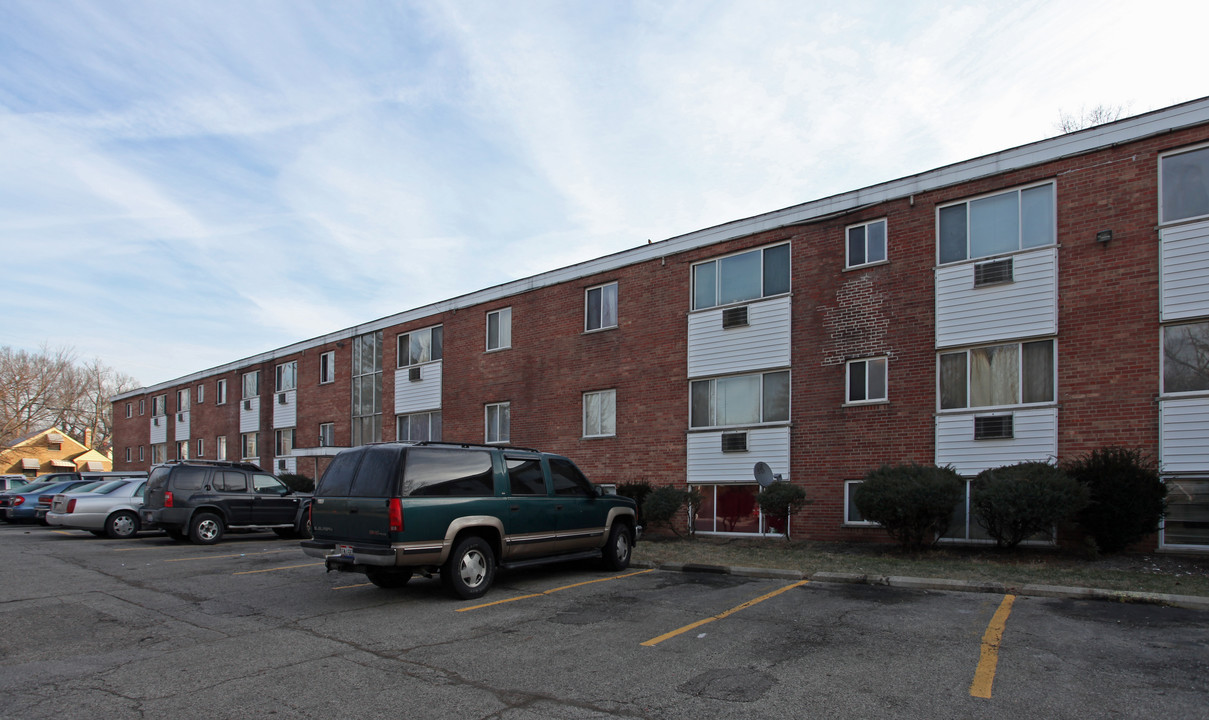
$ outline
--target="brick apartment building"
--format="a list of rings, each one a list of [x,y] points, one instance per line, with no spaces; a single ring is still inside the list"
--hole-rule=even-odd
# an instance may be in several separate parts
[[[768,530],[754,503],[756,460],[804,487],[813,501],[793,521],[794,537],[827,540],[882,540],[885,534],[861,519],[849,500],[855,482],[880,464],[912,461],[953,466],[964,475],[1023,460],[1068,459],[1109,443],[1140,449],[1158,459],[1170,487],[1171,512],[1156,542],[1161,548],[1209,549],[1209,97],[831,197],[702,230],[404,312],[114,397],[115,469],[143,468],[172,458],[249,459],[280,472],[320,473],[334,448],[390,439],[507,443],[566,453],[598,482],[694,485],[706,498],[694,525],[702,533],[757,534]],[[986,536],[961,507],[950,538],[975,541]]]

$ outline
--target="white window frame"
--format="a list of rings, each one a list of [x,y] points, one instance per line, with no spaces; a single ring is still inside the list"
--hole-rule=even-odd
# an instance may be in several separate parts
[[[335,422],[319,423],[319,428],[318,447],[335,447]]]
[[[486,351],[492,352],[511,348],[512,307],[506,307],[486,313]],[[496,345],[492,345],[491,337],[493,318],[496,325]]]
[[[138,458],[139,462],[144,462],[145,458],[145,454],[144,450],[145,446],[140,445],[138,449]]]
[[[156,465],[165,463],[167,459],[166,450],[167,452],[167,443],[159,443],[151,445],[151,463]]]
[[[775,426],[788,424],[792,418],[792,372],[787,369],[759,372],[690,380],[689,397],[689,428],[694,431],[736,427]],[[759,377],[759,411],[760,419],[755,422],[726,425],[717,424],[718,401],[717,396],[717,382],[747,378]],[[786,400],[787,413],[784,419],[765,420],[766,410],[764,406],[764,386],[767,375],[787,374],[788,378],[788,396]],[[710,423],[705,425],[693,425],[694,386],[700,383],[709,383],[709,407]]]
[[[398,334],[396,339],[397,359],[397,368],[402,368],[421,365],[442,360],[443,356],[443,325],[436,325],[430,327],[413,330]],[[429,357],[425,359],[421,359],[413,362],[411,358],[410,346],[412,337],[422,337],[426,335],[428,339],[425,346],[422,342],[421,347],[426,347]],[[434,342],[434,330],[441,340],[439,345]]]
[[[327,351],[320,354],[319,363],[319,372],[320,370],[319,384],[329,384],[334,382],[335,378],[335,351]]]
[[[992,192],[958,201],[936,206],[935,216],[936,258],[937,265],[952,265],[1043,248],[1057,246],[1057,217],[1056,184],[1051,180],[1045,181]],[[971,249],[970,217],[971,213],[970,205],[976,202],[1013,194],[1017,196],[1017,234],[1015,248],[1000,250],[986,254],[974,254]],[[1021,197],[1024,192],[1046,186],[1050,188],[1050,212],[1049,242],[1045,244],[1024,246],[1023,241],[1025,226]],[[965,256],[958,259],[941,260],[941,218],[944,210],[965,205]]]
[[[189,440],[179,441],[176,444],[176,459],[184,461],[189,459]]]
[[[145,415],[145,398],[139,398],[139,415],[141,416]]]
[[[792,291],[792,250],[790,242],[779,242],[770,245],[752,248],[694,263],[690,269],[690,308],[695,311],[751,302],[787,294]],[[754,296],[720,302],[722,277],[719,271],[724,261],[755,253],[760,253],[760,291]],[[790,266],[787,270],[788,276],[788,287],[784,290],[771,291],[764,286],[767,273],[766,252],[785,247]],[[712,299],[709,304],[697,304],[698,297],[697,284],[702,279],[697,272],[710,263],[714,265]]]
[[[227,439],[225,435],[216,436],[216,460],[224,461],[227,460]]]
[[[285,392],[295,390],[297,386],[297,360],[284,363],[278,364],[275,371],[275,392]]]
[[[133,403],[127,401],[125,411],[125,417],[129,419],[133,417]]]
[[[850,510],[856,510],[852,500],[853,492],[864,480],[849,480],[844,482],[844,493],[843,520],[842,525],[848,527],[878,527],[879,523],[869,520],[854,520],[850,519]]]
[[[132,451],[130,447],[125,447],[125,462],[129,464],[132,460]]]
[[[190,390],[187,388],[176,390],[176,396],[177,412],[185,412],[189,411],[191,403],[190,398]]]
[[[216,381],[216,392],[215,405],[221,405],[226,404],[227,400],[227,379],[220,379]]]
[[[619,323],[619,295],[618,282],[614,281],[585,289],[585,332],[594,332],[617,328]],[[600,298],[597,314],[594,318],[590,308],[593,293],[599,294]],[[612,318],[608,317],[607,307],[611,299]]]
[[[196,438],[195,457],[198,458],[204,458],[204,451],[205,447],[204,442],[204,438]]]
[[[888,262],[888,218],[882,218],[852,225],[845,228],[844,242],[845,248],[845,269],[861,268],[881,264]],[[870,252],[870,227],[882,225],[881,234],[882,242],[881,251],[882,257],[875,260],[869,260]],[[865,260],[858,262],[853,262],[851,251],[852,247],[851,233],[859,228],[863,230],[862,248]]]
[[[582,396],[583,438],[616,437],[616,389],[610,389],[604,390],[584,392]],[[593,398],[597,399],[596,406],[596,418],[590,417],[590,403]],[[606,404],[602,401],[609,398],[608,407],[610,411],[607,424],[605,423]]]
[[[974,411],[985,411],[998,408],[1039,407],[1056,404],[1058,396],[1058,385],[1057,340],[1053,338],[1036,338],[1009,342],[992,343],[962,348],[945,349],[937,352],[936,379],[936,410],[941,413],[960,413]],[[971,405],[972,388],[971,386],[973,373],[970,364],[971,352],[982,349],[1013,346],[1017,348],[1017,389],[1016,401],[1012,403],[985,405]],[[1023,345],[1038,342],[1051,342],[1051,369],[1050,400],[1027,402],[1023,400],[1025,385],[1025,374]],[[942,358],[947,355],[965,354],[965,406],[946,408],[942,406],[943,392]]]
[[[849,361],[845,363],[845,405],[864,405],[884,403],[889,402],[888,356],[873,356]],[[857,399],[852,397],[852,367],[858,364],[865,366],[864,398]],[[881,365],[883,395],[879,397],[871,397],[870,392],[870,374],[869,369],[873,365]]]
[[[1172,391],[1167,388],[1168,381],[1167,372],[1169,357],[1167,346],[1169,332],[1174,329],[1192,326],[1206,326],[1206,332],[1209,333],[1209,320],[1201,320],[1199,321],[1175,323],[1162,327],[1160,340],[1161,346],[1161,366],[1160,370],[1161,388],[1161,394],[1166,397],[1185,397],[1209,394],[1209,388],[1176,391]],[[1209,362],[1209,348],[1206,348],[1206,361]]]
[[[1158,171],[1159,177],[1159,205],[1160,225],[1165,225],[1179,223],[1195,222],[1209,218],[1209,213],[1168,219],[1166,207],[1164,169],[1167,158],[1194,153],[1209,151],[1209,144],[1201,144],[1196,146],[1181,148],[1160,154]],[[1209,175],[1202,175],[1202,182],[1205,190],[1209,193]]]
[[[248,433],[242,433],[240,438],[241,444],[240,450],[241,452],[241,459],[246,460],[251,460],[258,459],[260,452],[258,438],[258,432],[250,432]],[[249,449],[252,450],[252,454],[248,453]]]
[[[293,455],[293,451],[296,446],[296,428],[284,428],[275,430],[274,444],[275,457],[289,457]],[[288,448],[283,441],[288,438]]]
[[[241,374],[241,385],[242,399],[251,399],[259,396],[259,369]],[[253,386],[249,394],[249,383]]]
[[[162,394],[152,397],[152,417],[162,417],[167,415],[166,406],[167,394]]]
[[[510,442],[510,402],[501,402],[485,404],[485,431],[484,435],[486,444],[506,444]],[[507,420],[507,428],[502,428],[501,417]],[[493,429],[493,412],[495,417]]]

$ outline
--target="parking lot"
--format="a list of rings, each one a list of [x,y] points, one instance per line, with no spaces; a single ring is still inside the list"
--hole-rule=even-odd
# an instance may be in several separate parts
[[[270,533],[232,535],[214,547],[179,544],[155,533],[122,542],[34,526],[0,526],[0,717],[261,717],[554,718],[871,717],[1133,717],[1206,718],[1209,712],[1209,613],[1142,605],[943,592],[646,570],[606,573],[582,563],[500,574],[496,586],[480,601],[454,601],[437,580],[418,578],[403,590],[379,590],[357,575],[325,574],[322,564]]]

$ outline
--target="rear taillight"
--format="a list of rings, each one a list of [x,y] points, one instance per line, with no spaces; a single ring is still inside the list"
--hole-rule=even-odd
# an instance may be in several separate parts
[[[25,500],[25,496],[16,496],[12,501],[12,506],[15,507],[24,504]]]
[[[164,500],[163,507],[173,507],[173,493],[170,491],[166,491],[164,494]]]
[[[69,514],[74,512],[76,505],[77,500],[73,498],[69,500],[65,512]]]
[[[389,511],[389,530],[392,532],[403,532],[403,516],[401,502],[400,498],[392,498],[388,501]]]
[[[45,495],[43,496],[39,496],[38,502],[39,506],[43,506],[48,507],[51,505],[53,499],[53,495]]]

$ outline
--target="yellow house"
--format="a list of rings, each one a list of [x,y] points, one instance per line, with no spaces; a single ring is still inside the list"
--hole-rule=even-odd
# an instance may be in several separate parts
[[[16,440],[10,448],[0,452],[0,474],[22,474],[30,478],[47,473],[69,471],[112,471],[112,458],[77,441],[57,428],[53,427]]]

